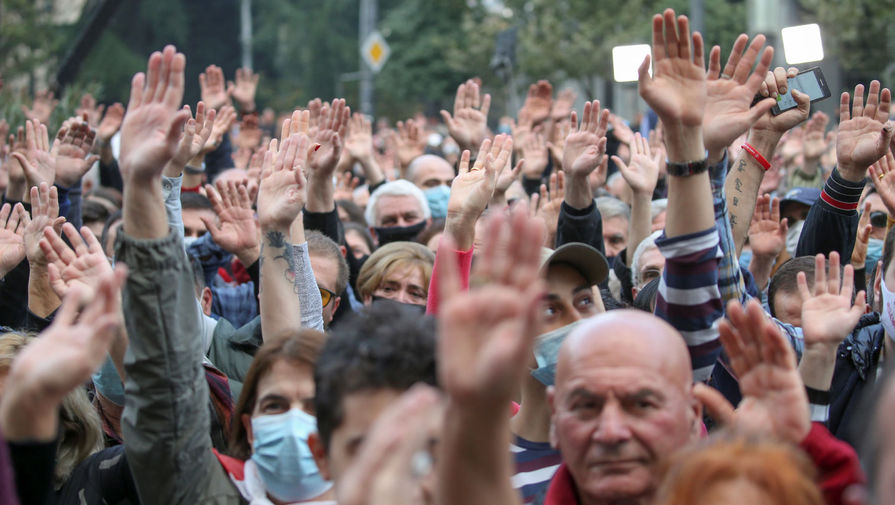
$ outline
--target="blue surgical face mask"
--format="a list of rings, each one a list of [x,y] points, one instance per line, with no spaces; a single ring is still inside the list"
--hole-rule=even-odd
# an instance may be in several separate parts
[[[884,242],[882,239],[870,238],[868,244],[866,255],[865,268],[869,272],[872,268],[882,258],[882,254]]]
[[[184,249],[188,249],[190,245],[191,245],[198,240],[198,237],[191,237],[185,236],[183,239]]]
[[[800,220],[794,223],[791,223],[787,232],[786,241],[786,251],[793,257],[795,257],[795,253],[801,233],[804,222]]]
[[[538,368],[531,371],[533,377],[546,386],[554,386],[557,360],[560,348],[566,337],[570,334],[573,329],[579,325],[581,321],[577,321],[547,333],[541,335],[536,338],[534,353]]]
[[[438,186],[426,189],[424,193],[427,199],[431,213],[432,218],[445,218],[447,215],[447,210],[450,193],[450,188],[444,185],[438,185]]]
[[[253,439],[253,452],[251,459],[255,464],[268,493],[280,500],[290,502],[306,500],[319,496],[331,488],[332,484],[323,479],[308,446],[308,436],[316,431],[316,418],[298,409],[293,409],[281,414],[260,416],[252,419]]]

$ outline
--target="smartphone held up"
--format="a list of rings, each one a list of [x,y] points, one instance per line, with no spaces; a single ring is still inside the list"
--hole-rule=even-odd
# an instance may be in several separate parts
[[[831,93],[824,75],[819,67],[815,67],[802,71],[794,77],[788,78],[787,88],[787,92],[777,97],[777,103],[771,110],[772,115],[778,115],[786,111],[797,107],[797,103],[791,93],[793,89],[797,90],[808,95],[812,103],[831,97]]]

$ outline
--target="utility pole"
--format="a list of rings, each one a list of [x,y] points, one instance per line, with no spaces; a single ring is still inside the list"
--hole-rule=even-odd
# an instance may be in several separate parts
[[[361,59],[360,68],[361,77],[360,82],[360,93],[361,111],[366,115],[374,117],[374,74],[372,68]],[[359,35],[358,40],[359,48],[367,38],[375,29],[377,14],[377,0],[360,0],[359,25]]]
[[[253,69],[252,46],[252,27],[251,0],[241,0],[240,12],[241,26],[240,43],[241,41],[241,55],[242,67],[250,69]]]
[[[690,25],[691,31],[698,31],[704,35],[705,31],[704,16],[704,5],[703,0],[690,0]]]

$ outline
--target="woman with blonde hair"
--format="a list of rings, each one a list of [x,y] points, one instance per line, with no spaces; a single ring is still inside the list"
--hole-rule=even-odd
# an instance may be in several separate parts
[[[366,306],[377,300],[385,299],[408,305],[425,306],[435,257],[434,253],[421,244],[406,242],[393,242],[378,248],[365,262],[358,275],[357,282],[358,293]]]

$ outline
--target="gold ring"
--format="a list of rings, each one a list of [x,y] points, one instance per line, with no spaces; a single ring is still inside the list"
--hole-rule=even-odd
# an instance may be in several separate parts
[[[880,181],[884,179],[885,175],[884,173],[883,173],[879,175],[878,178]]]

